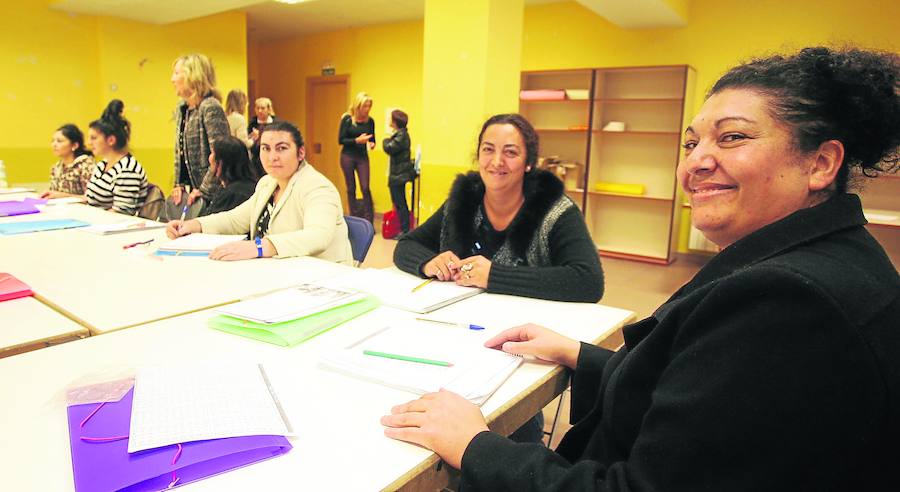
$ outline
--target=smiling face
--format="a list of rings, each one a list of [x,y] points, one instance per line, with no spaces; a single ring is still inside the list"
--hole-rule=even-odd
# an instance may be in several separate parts
[[[176,95],[185,100],[189,99],[192,93],[192,91],[188,85],[185,72],[181,61],[178,61],[173,68],[173,72],[171,78],[171,82],[175,89]]]
[[[51,147],[53,154],[62,159],[72,156],[74,152],[77,148],[77,144],[73,144],[69,139],[65,137],[61,131],[56,131],[53,135],[51,142]]]
[[[491,193],[498,192],[502,193],[506,192],[521,193],[526,169],[526,150],[523,138],[518,129],[511,124],[505,123],[491,125],[486,128],[482,136],[478,151],[479,173],[487,191]]]
[[[811,171],[816,160],[816,154],[804,155],[796,149],[790,129],[772,117],[768,109],[768,98],[754,91],[745,89],[728,89],[714,95],[708,99],[685,133],[685,154],[678,167],[677,174],[679,182],[690,201],[693,224],[709,239],[722,248],[761,228],[811,204]]]
[[[262,134],[260,146],[260,159],[267,174],[271,176],[280,182],[287,182],[298,169],[305,156],[305,149],[302,147],[298,149],[290,133],[282,131],[267,131]]]

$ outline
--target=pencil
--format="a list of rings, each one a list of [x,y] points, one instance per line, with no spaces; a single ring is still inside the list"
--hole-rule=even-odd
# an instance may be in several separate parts
[[[415,287],[410,291],[412,292],[416,292],[430,283],[434,280],[434,277],[433,277],[426,280]]]
[[[415,357],[381,352],[366,350],[364,350],[362,354],[367,355],[399,360],[447,367],[451,367],[454,365],[448,362],[429,359]]]

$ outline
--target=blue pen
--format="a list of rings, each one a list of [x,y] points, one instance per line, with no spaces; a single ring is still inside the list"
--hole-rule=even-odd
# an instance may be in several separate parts
[[[181,224],[179,224],[178,229],[179,234],[182,227],[188,210],[188,206],[186,198],[185,200],[185,204],[183,208],[180,220]]]
[[[416,320],[435,323],[456,326],[466,327],[471,330],[482,330],[486,329],[483,326],[472,324],[451,322],[432,319],[424,318],[417,317]]]

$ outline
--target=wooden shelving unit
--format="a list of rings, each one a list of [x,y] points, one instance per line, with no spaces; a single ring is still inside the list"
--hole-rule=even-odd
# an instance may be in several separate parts
[[[686,65],[674,66],[582,69],[576,70],[523,72],[521,89],[589,89],[589,101],[579,100],[547,102],[521,101],[520,110],[538,129],[541,140],[541,156],[557,155],[564,159],[581,163],[582,167],[575,177],[567,175],[566,183],[568,192],[584,212],[586,222],[600,253],[610,256],[664,264],[672,262],[679,227],[681,194],[674,177],[680,151],[681,136],[687,120],[686,108],[691,108],[695,71]],[[634,194],[595,190],[598,182],[643,185],[644,194]],[[624,131],[603,130],[610,121],[624,122]],[[574,126],[587,127],[583,130],[567,130]]]

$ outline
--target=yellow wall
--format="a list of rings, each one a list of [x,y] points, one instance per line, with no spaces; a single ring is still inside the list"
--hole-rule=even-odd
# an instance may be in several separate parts
[[[400,108],[410,115],[409,128],[413,149],[419,141],[421,125],[418,117],[422,111],[422,22],[406,22],[359,28],[259,44],[259,61],[260,73],[257,85],[259,96],[271,97],[277,115],[294,123],[305,133],[306,77],[320,76],[323,63],[330,60],[337,74],[350,74],[348,101],[358,92],[365,91],[373,98],[372,116],[376,126],[376,136],[379,141],[385,136],[385,109]],[[387,157],[380,149],[380,144],[370,154],[371,170],[370,184],[377,212],[390,210],[390,198],[386,183]],[[334,138],[336,139],[341,114],[334,116]]]
[[[226,13],[195,20],[161,26],[107,17],[72,15],[47,8],[41,1],[8,4],[0,25],[4,33],[0,45],[0,72],[16,76],[4,76],[0,109],[5,116],[0,123],[0,158],[5,161],[10,182],[45,182],[55,158],[49,150],[49,141],[54,129],[66,122],[76,123],[85,133],[90,121],[98,117],[109,100],[116,97],[126,103],[126,116],[132,123],[131,150],[145,168],[151,181],[161,185],[167,192],[173,181],[174,109],[178,101],[170,84],[171,63],[179,55],[191,52],[202,52],[211,58],[217,70],[218,85],[224,94],[232,88],[246,89],[247,70],[246,51],[246,19],[243,13]]]

